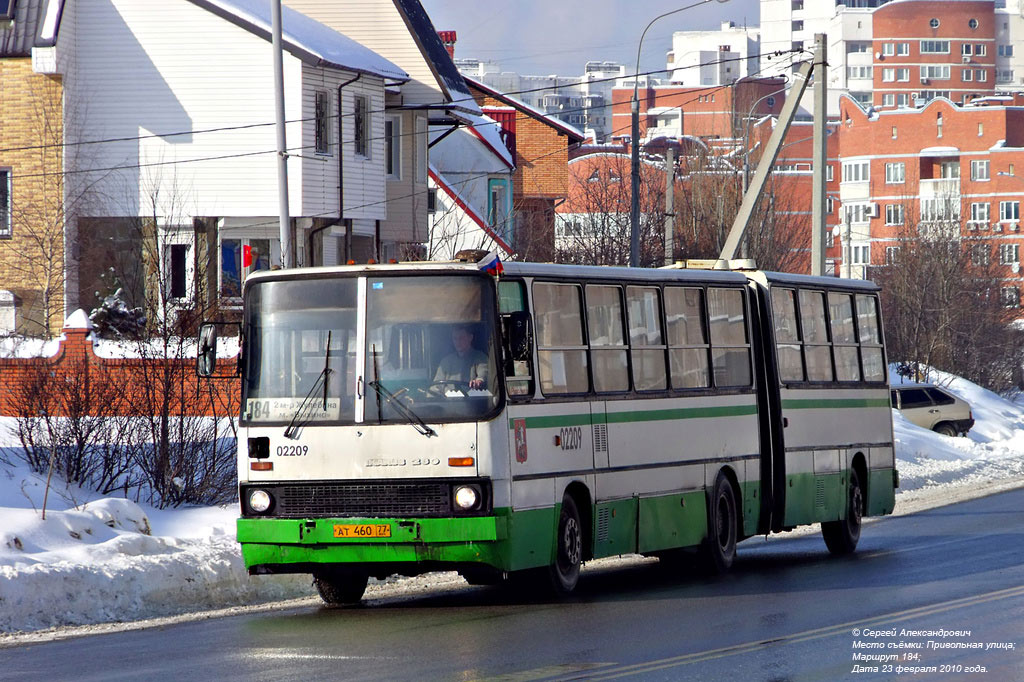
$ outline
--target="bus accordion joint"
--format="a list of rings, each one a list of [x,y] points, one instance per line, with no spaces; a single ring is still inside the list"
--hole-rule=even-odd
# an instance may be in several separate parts
[[[467,467],[472,466],[476,463],[474,457],[449,457],[448,460],[448,465],[454,467]]]

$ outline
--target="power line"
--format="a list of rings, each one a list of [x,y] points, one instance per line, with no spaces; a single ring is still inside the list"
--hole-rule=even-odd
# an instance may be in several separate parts
[[[158,134],[154,133],[136,136],[125,136],[70,142],[65,142],[4,148],[0,148],[0,153],[28,151],[56,148],[68,148],[110,143],[127,142],[220,132],[251,129],[274,126],[276,122],[265,122],[215,127],[206,129],[177,131]],[[782,50],[740,58],[727,58],[679,68],[672,71],[744,60],[769,55],[781,56],[807,51],[802,49]],[[583,82],[559,84],[499,93],[505,96],[536,93],[580,86]],[[666,72],[669,69],[659,69],[639,73],[589,80],[586,84],[594,84]],[[463,97],[444,102],[415,105],[419,107],[443,106],[460,102],[475,101],[474,97]],[[325,118],[332,119],[354,117],[356,113],[333,114]],[[309,122],[317,119],[308,117],[288,120],[286,124]],[[386,108],[370,110],[366,114],[385,113],[395,110]],[[587,111],[590,107],[580,107],[563,113],[573,113]],[[340,144],[354,144],[356,140],[347,140]],[[418,134],[414,131],[401,136],[412,136]],[[371,138],[366,141],[371,141],[385,138]]]

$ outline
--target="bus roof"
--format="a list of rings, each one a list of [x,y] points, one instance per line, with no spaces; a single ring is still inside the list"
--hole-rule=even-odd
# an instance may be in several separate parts
[[[597,266],[523,262],[512,261],[503,264],[505,276],[557,278],[578,278],[600,280],[655,282],[701,282],[738,284],[746,282],[749,275],[759,274],[771,284],[784,284],[796,286],[813,286],[832,289],[839,288],[850,290],[876,291],[880,288],[872,281],[773,272],[672,268],[633,268],[617,266]],[[368,264],[312,267],[254,272],[246,280],[246,285],[260,281],[364,273],[452,272],[471,273],[480,271],[477,263],[454,261],[425,261],[384,264]]]

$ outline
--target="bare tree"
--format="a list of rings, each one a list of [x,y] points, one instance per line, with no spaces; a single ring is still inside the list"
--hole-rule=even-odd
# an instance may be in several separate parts
[[[911,201],[903,203],[904,224],[887,250],[887,265],[873,268],[871,275],[882,287],[882,301],[888,351],[891,359],[903,363],[903,371],[909,376],[925,377],[929,367],[955,373],[997,391],[1011,388],[1020,379],[1022,333],[1011,324],[1016,315],[1013,306],[1019,306],[1019,290],[1004,285],[1008,265],[1000,262],[1000,251],[990,240],[963,229],[959,214],[959,198],[949,197],[927,202],[919,213]]]
[[[568,198],[557,214],[555,230],[556,262],[595,265],[625,265],[629,263],[631,230],[631,160],[623,154],[596,154],[577,158],[570,167]],[[646,159],[642,165],[640,188],[640,264],[647,267],[662,264],[664,257],[663,221],[665,177],[663,167]]]
[[[14,177],[11,215],[12,239],[0,247],[11,252],[5,263],[5,280],[17,283],[12,287],[21,300],[22,321],[19,332],[49,336],[59,333],[65,314],[65,292],[68,274],[76,258],[75,243],[77,220],[95,200],[94,191],[95,182],[86,181],[82,174],[68,175],[64,169],[81,169],[89,166],[88,146],[76,144],[85,114],[83,104],[64,100],[60,80],[48,76],[29,80],[31,108],[27,115],[27,134],[22,137],[28,143],[21,151],[20,172]]]

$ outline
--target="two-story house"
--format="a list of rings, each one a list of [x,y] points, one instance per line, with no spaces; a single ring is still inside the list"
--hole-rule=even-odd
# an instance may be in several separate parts
[[[422,247],[428,240],[428,205],[429,127],[438,125],[473,124],[480,111],[419,0],[284,0],[285,4],[335,29],[387,58],[410,75],[409,80],[400,89],[387,89],[384,109],[386,149],[388,167],[385,202],[387,214],[376,227],[377,256],[382,259],[420,258],[426,255]]]
[[[82,151],[68,162],[67,189],[86,197],[68,228],[76,247],[69,264],[68,307],[88,306],[113,288],[124,288],[133,300],[188,308],[193,302],[237,306],[241,285],[248,273],[280,264],[270,3],[252,0],[47,0],[39,45],[34,51],[35,71],[62,77],[65,87],[65,139]],[[404,70],[346,36],[290,8],[283,9],[284,94],[287,135],[290,213],[299,265],[336,264],[354,255],[356,237],[375,237],[378,225],[390,217],[385,196],[387,161],[385,98],[409,79]]]

